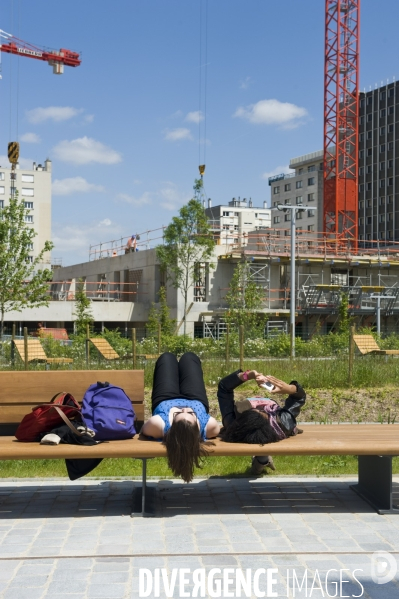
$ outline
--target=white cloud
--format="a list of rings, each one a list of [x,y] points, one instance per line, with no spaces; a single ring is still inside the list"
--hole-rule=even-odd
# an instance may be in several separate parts
[[[111,225],[112,223],[113,222],[109,219],[107,218],[102,221],[101,220],[98,226],[107,226],[107,227]]]
[[[89,114],[85,116],[84,119],[86,122],[90,123],[94,121],[94,116],[93,114]]]
[[[161,207],[167,210],[172,211],[176,210],[190,199],[190,197],[180,192],[175,184],[167,180],[157,194]]]
[[[40,143],[41,139],[36,133],[26,133],[22,135],[21,134],[20,141],[26,143]]]
[[[190,130],[186,128],[177,128],[171,130],[167,129],[164,131],[165,137],[164,135],[164,140],[171,141],[192,140],[192,136]]]
[[[121,201],[132,205],[137,206],[147,205],[152,203],[152,200],[150,192],[145,192],[140,196],[142,197],[135,197],[131,195],[122,193],[117,196],[117,200],[121,200]]]
[[[254,124],[277,125],[281,125],[285,127],[294,127],[300,124],[299,120],[308,115],[307,110],[294,104],[281,102],[275,99],[270,99],[260,101],[255,104],[248,105],[247,107],[239,107],[233,116],[244,119]]]
[[[267,179],[274,176],[281,174],[287,174],[293,172],[288,165],[283,165],[285,166],[278,166],[272,170],[268,172],[263,173],[262,176],[263,179]]]
[[[200,121],[204,120],[204,117],[201,111],[194,111],[188,113],[185,118],[185,121],[194,123],[198,124]]]
[[[62,141],[53,148],[53,152],[56,158],[62,161],[79,165],[92,163],[107,164],[113,164],[118,163],[123,159],[120,153],[96,140],[85,136],[71,141],[66,140]]]
[[[33,159],[20,157],[19,160],[19,165],[21,169],[30,170],[32,170],[34,161]],[[0,155],[0,165],[4,167],[10,168],[12,164],[10,164],[7,156],[5,155]]]
[[[55,257],[64,255],[69,257],[69,263],[76,264],[81,260],[87,262],[90,246],[114,239],[119,239],[125,235],[124,227],[120,226],[113,222],[108,217],[100,221],[94,221],[85,225],[79,225],[75,226],[62,223],[56,223],[53,228],[52,239],[55,246],[53,253]]]
[[[247,89],[252,82],[252,78],[249,76],[248,75],[245,79],[240,81],[240,89]]]
[[[55,179],[52,184],[52,191],[53,195],[62,195],[62,196],[79,193],[98,192],[102,192],[106,190],[103,186],[92,184],[88,182],[82,177],[73,177],[75,178]]]
[[[40,107],[27,111],[27,117],[30,123],[40,123],[45,121],[50,120],[57,122],[68,120],[82,113],[84,109],[78,109],[71,107],[51,106],[46,108]]]

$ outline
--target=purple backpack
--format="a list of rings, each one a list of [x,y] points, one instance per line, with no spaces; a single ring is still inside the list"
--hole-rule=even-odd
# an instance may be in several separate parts
[[[89,387],[85,393],[82,405],[82,415],[87,426],[95,432],[95,438],[98,440],[118,440],[131,438],[136,434],[135,423],[136,416],[131,401],[124,391],[124,390],[107,382],[98,382]]]

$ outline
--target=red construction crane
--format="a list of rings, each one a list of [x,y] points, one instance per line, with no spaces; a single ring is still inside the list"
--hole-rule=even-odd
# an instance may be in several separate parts
[[[6,43],[0,44],[0,51],[3,52],[20,56],[24,56],[48,62],[49,65],[53,66],[53,74],[63,74],[64,66],[78,67],[81,63],[80,54],[61,47],[60,51],[40,48],[19,39],[12,35],[0,30],[0,36],[7,40]]]
[[[359,22],[360,0],[326,0],[325,43],[324,123],[324,229],[327,238],[342,246],[356,249],[358,238],[358,143],[359,121]]]

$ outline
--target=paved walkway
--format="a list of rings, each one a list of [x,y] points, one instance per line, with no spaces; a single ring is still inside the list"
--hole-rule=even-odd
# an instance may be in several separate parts
[[[260,597],[252,577],[258,572],[260,589],[267,594],[266,581],[270,578],[270,589],[280,597],[299,597],[358,596],[375,599],[399,599],[399,570],[394,578],[385,584],[375,583],[396,567],[399,559],[399,515],[380,516],[348,488],[355,478],[267,477],[260,479],[220,479],[196,480],[187,486],[177,481],[150,481],[150,486],[156,489],[153,518],[131,518],[132,492],[139,482],[126,480],[83,480],[79,482],[56,480],[0,482],[0,598],[7,599],[134,599],[144,596],[157,597],[156,585],[147,596],[150,574],[155,585],[156,568],[161,568],[159,597],[166,597],[164,581],[172,582],[174,568],[188,568],[187,586],[179,586],[179,577],[171,597],[191,596],[196,580],[190,578],[194,570],[200,569],[207,577],[212,568],[219,568],[203,596],[236,597],[237,569],[245,574],[250,567],[251,594],[242,596]],[[139,593],[139,570],[145,568],[151,572],[142,576],[142,594]],[[371,556],[376,551],[388,552],[388,556]],[[224,582],[223,576],[234,576],[233,581]]]

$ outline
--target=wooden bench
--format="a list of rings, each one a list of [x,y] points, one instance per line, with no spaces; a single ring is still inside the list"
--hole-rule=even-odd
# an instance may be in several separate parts
[[[72,358],[61,357],[51,358],[47,357],[39,339],[28,339],[27,342],[28,358],[28,362],[60,363],[74,363]],[[14,345],[20,357],[23,362],[25,361],[25,347],[24,340],[13,340]]]
[[[102,338],[90,338],[89,340],[97,350],[101,354],[104,359],[109,360],[114,360],[120,358],[119,354],[115,351],[106,339]]]
[[[23,416],[35,405],[46,402],[58,391],[68,391],[80,402],[89,384],[98,381],[108,381],[123,388],[132,400],[140,428],[144,418],[144,370],[94,370],[89,371],[64,371],[0,372],[0,460],[66,459],[99,458],[130,458],[142,460],[142,483],[140,495],[141,515],[146,515],[146,468],[148,459],[166,456],[165,446],[161,443],[149,440],[139,434],[130,440],[105,442],[95,446],[66,445],[44,446],[37,443],[20,443],[12,436]],[[302,425],[304,433],[281,441],[272,445],[258,446],[243,444],[226,443],[218,439],[214,440],[214,446],[209,447],[210,456],[219,456],[286,455],[358,455],[358,484],[352,488],[381,514],[399,513],[399,506],[394,505],[392,483],[392,456],[399,456],[399,425],[382,425],[378,424],[360,425]]]
[[[384,350],[380,349],[380,348],[372,335],[354,335],[353,338],[355,344],[362,355],[374,354],[375,355],[399,355],[399,350]]]

